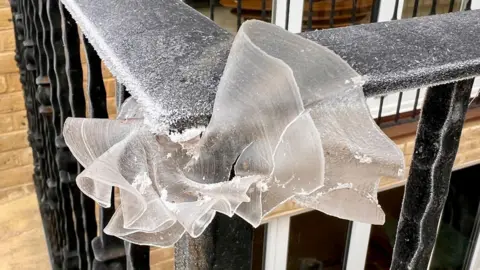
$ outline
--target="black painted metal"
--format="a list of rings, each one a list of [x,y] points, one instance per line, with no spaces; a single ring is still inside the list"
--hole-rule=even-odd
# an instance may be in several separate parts
[[[336,0],[331,0],[331,8],[330,12],[329,27],[332,28],[334,27],[335,8],[336,4]]]
[[[53,269],[149,269],[149,248],[125,243],[102,232],[97,236],[93,202],[82,195],[74,185],[74,178],[82,169],[73,158],[63,140],[62,133],[63,121],[69,116],[85,117],[85,100],[82,84],[82,72],[79,54],[79,40],[75,22],[56,0],[13,0],[11,4],[16,37],[17,59],[24,91],[29,129],[29,140],[34,152],[34,179]],[[365,92],[367,96],[387,94],[400,90],[470,77],[480,74],[480,55],[475,37],[480,30],[472,21],[479,16],[477,12],[431,18],[306,33],[302,35],[335,51],[367,78]],[[404,269],[408,263],[418,270],[426,265],[435,239],[438,217],[442,209],[463,120],[472,80],[430,88],[422,114],[414,158],[406,191],[392,269]],[[196,239],[185,237],[176,246],[176,269],[251,269],[253,228],[237,216],[232,219],[219,215],[202,236]],[[100,59],[88,42],[84,40],[88,65],[88,95],[90,117],[108,117]],[[109,209],[100,209],[100,228],[104,228],[114,211],[113,207]],[[121,104],[128,95],[122,85],[117,85],[117,104]],[[242,0],[237,2],[237,25],[242,23]],[[375,1],[371,20],[377,21],[379,1]],[[312,28],[313,0],[310,0],[308,27]],[[330,24],[334,25],[335,0],[332,0]],[[381,122],[384,97],[382,95],[377,122]],[[398,121],[402,96],[401,92],[394,121]],[[355,23],[356,0],[353,0],[352,23]],[[413,115],[416,116],[419,94],[417,90]],[[262,0],[262,19],[266,17],[265,0]],[[210,1],[210,14],[213,20],[214,1]],[[442,46],[433,52],[429,49],[439,45],[441,38]],[[425,55],[433,55],[435,59],[424,60]],[[397,2],[393,18],[397,18],[398,0]],[[418,1],[415,1],[414,16],[417,12]],[[411,239],[422,239],[421,245]],[[416,40],[416,36],[423,36],[423,41]],[[435,1],[431,8],[435,13]],[[459,65],[448,65],[454,62]]]
[[[86,107],[83,86],[83,74],[80,53],[80,39],[77,25],[69,13],[65,10],[64,6],[60,4],[59,9],[61,17],[62,31],[62,39],[64,44],[65,64],[65,70],[68,86],[68,97],[71,110],[72,117],[85,117],[85,113]],[[77,202],[75,211],[76,229],[79,243],[79,250],[81,250],[81,260],[87,262],[87,268],[91,270],[94,257],[93,250],[90,245],[93,239],[97,234],[97,227],[94,215],[90,215],[95,212],[95,203],[89,198],[82,193],[73,185],[72,190],[72,196]],[[78,162],[76,165],[76,174],[80,173],[83,169]],[[74,167],[70,176],[72,183],[76,176]]]
[[[351,19],[351,24],[354,25],[358,22],[356,21],[357,5],[357,0],[352,0],[352,4]]]
[[[213,20],[214,20],[215,7],[216,1],[214,0],[209,0],[209,9],[210,19]]]
[[[412,17],[416,17],[418,12],[419,0],[415,0],[414,2],[413,13]]]
[[[99,235],[93,239],[92,246],[95,259],[93,265],[93,270],[112,269],[124,269],[126,266],[126,253],[124,247],[123,241],[115,237],[105,234],[103,230],[115,212],[115,195],[112,189],[111,204],[111,208],[105,208],[99,207],[100,221],[99,227],[101,228]],[[101,60],[86,38],[83,38],[84,49],[87,62],[87,95],[89,106],[89,117],[96,118],[108,118],[108,113],[106,101],[107,96],[103,80],[101,65]]]
[[[242,0],[238,0],[236,1],[237,3],[237,29],[239,29],[242,23]]]
[[[398,14],[399,0],[395,0],[394,13],[393,11],[392,19],[390,20],[394,21],[392,20],[397,20],[398,18]]]
[[[415,101],[414,99],[414,104],[412,112],[412,118],[415,118],[417,115],[417,109],[420,93],[420,89],[417,89],[416,92]]]
[[[466,270],[469,269],[473,269],[475,262],[474,260],[476,256],[475,251],[476,251],[476,247],[478,244],[480,240],[480,205],[479,203],[477,210],[477,211],[470,238],[466,251],[466,256],[465,256],[462,269]]]
[[[261,17],[263,21],[266,21],[267,12],[266,7],[266,0],[262,0],[261,7]]]
[[[379,109],[377,119],[376,118],[377,124],[380,124],[382,119],[382,115],[383,105],[385,97],[386,96],[381,96],[380,98],[379,105]]]
[[[370,17],[370,21],[371,23],[376,22],[378,22],[378,18],[380,7],[380,0],[374,0]]]
[[[150,246],[142,246],[133,244],[128,242],[124,242],[127,261],[126,262],[126,266],[127,270],[146,270],[150,269]]]
[[[449,12],[453,12],[454,4],[455,4],[455,0],[450,0],[449,5],[448,13]]]
[[[432,4],[429,15],[434,15],[436,14],[437,0],[432,0]]]
[[[307,30],[312,30],[313,18],[313,0],[309,0],[308,18],[307,25]]]
[[[400,111],[402,102],[403,92],[399,92],[398,100],[397,103],[397,107],[394,121],[397,122],[399,121],[400,115]]]
[[[342,264],[342,269],[345,270],[347,269],[347,263],[349,254],[351,237],[352,235],[353,221],[349,221],[348,223],[347,232],[345,243],[345,247],[343,255]]]
[[[474,79],[470,79],[449,84],[432,87],[427,91],[419,123],[412,162],[408,180],[406,184],[402,208],[398,225],[396,239],[392,261],[391,269],[427,269],[436,238],[439,220],[448,194],[449,183],[453,165],[455,159],[470,94]]]

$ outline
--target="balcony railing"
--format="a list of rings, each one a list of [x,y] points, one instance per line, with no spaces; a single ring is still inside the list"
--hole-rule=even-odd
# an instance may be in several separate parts
[[[436,238],[436,230],[446,197],[450,177],[475,76],[480,76],[479,23],[480,11],[470,11],[404,20],[399,20],[399,1],[372,1],[369,19],[373,22],[382,21],[386,9],[392,11],[392,21],[300,33],[303,37],[328,47],[343,58],[365,79],[364,92],[367,97],[379,97],[378,121],[381,125],[386,117],[382,113],[385,96],[409,89],[415,91],[413,107],[407,114],[412,119],[417,119],[420,106],[419,100],[423,100],[413,159],[407,184],[391,269],[426,269]],[[106,12],[105,18],[132,19],[142,23],[142,18],[129,7],[130,1],[94,1],[82,0],[82,15],[76,14],[75,21],[59,0],[11,0],[16,39],[17,60],[24,92],[29,128],[29,139],[34,155],[34,180],[53,269],[149,269],[149,248],[123,242],[117,238],[104,234],[102,230],[114,212],[113,208],[100,208],[98,222],[95,216],[95,204],[77,189],[74,178],[82,169],[66,146],[62,133],[64,120],[69,116],[107,118],[106,95],[101,69],[101,60],[87,39],[78,32],[77,23],[83,27],[95,18],[97,30],[109,22],[100,17],[93,17],[100,3]],[[251,269],[253,228],[240,219],[218,216],[206,234],[196,239],[186,238],[176,246],[176,265],[178,269]],[[262,19],[272,18],[273,22],[296,32],[301,32],[304,10],[292,5],[294,1],[277,0],[272,11],[266,1],[262,0],[259,14]],[[179,16],[203,25],[196,25],[197,29],[213,29],[212,25],[192,9],[182,6],[182,14],[168,13],[157,23],[150,27],[163,28],[176,23]],[[189,103],[189,89],[166,89],[163,94],[170,100],[165,109],[177,109],[175,104]],[[201,71],[219,77],[228,53],[228,45],[218,49],[216,66],[207,66]],[[307,2],[305,29],[315,28],[314,0]],[[141,0],[142,4],[154,5],[157,10],[176,0]],[[202,119],[194,118],[176,120],[175,128],[183,129]],[[400,93],[392,122],[399,122],[405,112],[401,109],[402,97]],[[199,91],[208,95],[215,92],[218,79],[209,84],[204,84]],[[243,16],[242,1],[236,0],[236,10],[238,27],[247,16]],[[335,26],[335,0],[331,0],[327,25]],[[118,106],[129,94],[119,83],[116,94]],[[221,33],[212,42],[229,45],[229,36]],[[83,71],[80,56],[82,40],[87,60],[87,69]],[[355,5],[351,15],[351,24],[356,24],[357,10]],[[210,0],[209,15],[214,18],[215,2]],[[176,31],[190,31],[189,25],[184,23]],[[83,89],[83,72],[88,74],[87,88]],[[420,97],[419,88],[427,88],[425,98]],[[115,76],[123,76],[122,71],[111,69]],[[160,62],[156,71],[160,75],[164,67]],[[472,6],[470,2],[460,5],[468,10]],[[187,75],[197,79],[195,71],[189,71]],[[162,53],[153,46],[151,54]],[[266,262],[266,269],[279,269],[270,265]],[[353,223],[352,230],[359,229],[359,224]],[[122,24],[115,24],[120,35]],[[435,14],[435,0],[432,9]]]

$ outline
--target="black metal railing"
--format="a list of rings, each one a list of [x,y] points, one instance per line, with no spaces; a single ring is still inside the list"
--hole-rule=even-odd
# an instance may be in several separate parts
[[[315,0],[304,0],[304,12],[303,31],[309,31],[319,29],[339,27],[361,24],[378,22],[380,7],[380,0],[373,0],[370,4],[365,7],[360,8],[358,7],[362,0],[352,0],[352,6],[348,8],[343,20],[347,19],[345,23],[335,25],[335,17],[337,6],[337,0],[330,0],[329,7],[327,5],[314,7]],[[397,93],[397,105],[394,113],[386,114],[384,108],[386,96],[377,97],[378,101],[378,111],[376,117],[377,124],[383,127],[387,127],[403,123],[414,121],[418,121],[420,113],[419,104],[421,96],[421,89],[416,89],[413,105],[405,112],[405,106],[404,92]],[[260,9],[256,6],[257,12],[257,16],[242,16],[250,10],[242,4],[243,0],[235,0],[237,8],[231,12],[236,16],[237,30],[245,20],[252,18],[259,19],[266,21],[270,21],[272,17],[272,1],[268,1],[269,4],[267,9],[267,0],[258,0]],[[452,0],[448,1],[448,10],[438,11],[437,8],[440,1],[436,0],[432,1],[430,6],[424,5],[420,5],[420,0],[414,0],[413,9],[409,15],[407,9],[403,15],[410,19],[422,15],[434,15],[442,13],[448,13],[461,10],[460,4],[460,0]],[[221,9],[230,8],[229,1],[221,1],[211,0],[208,2],[210,19],[215,20],[215,12]],[[328,15],[328,23],[314,27],[314,17],[323,12]],[[398,20],[402,14],[398,13],[400,1],[396,0],[391,20]],[[471,1],[468,1],[463,10],[471,10]],[[217,20],[221,27],[231,28],[222,21]],[[288,28],[289,9],[287,7],[286,22],[286,28]],[[366,18],[357,15],[359,10],[363,11],[363,15],[367,14]],[[340,7],[339,12],[345,12],[345,7]],[[423,10],[422,14],[419,13],[419,8]],[[476,101],[473,106],[479,106]],[[198,5],[191,5],[195,8]],[[242,13],[242,6],[244,9]]]
[[[385,95],[429,85],[439,85],[428,89],[420,118],[415,151],[407,185],[393,261],[391,269],[426,269],[436,237],[436,229],[443,205],[469,99],[474,76],[480,75],[480,51],[477,38],[480,34],[480,26],[476,22],[480,12],[471,12],[400,21],[364,25],[320,31],[306,31],[302,36],[330,48],[351,64],[356,71],[367,78],[364,88],[366,97],[381,96],[378,122],[382,120],[382,107]],[[126,243],[116,238],[106,235],[102,231],[115,209],[100,209],[97,223],[94,203],[80,192],[74,183],[75,177],[82,169],[67,148],[62,136],[63,123],[68,116],[82,117],[89,111],[89,117],[107,118],[106,95],[101,70],[101,60],[87,40],[79,35],[76,23],[58,0],[11,0],[16,39],[16,57],[24,92],[28,118],[29,140],[34,152],[34,180],[53,269],[149,269],[149,248]],[[222,216],[215,219],[210,229],[198,239],[187,238],[176,247],[176,264],[178,269],[251,269],[253,228],[237,217],[232,219]],[[88,88],[83,90],[80,46],[82,39],[87,60]],[[308,5],[306,28],[313,29],[313,0],[309,0]],[[244,11],[241,0],[236,0],[237,27],[242,23]],[[116,96],[118,105],[128,96],[124,86],[118,85]],[[328,26],[333,27],[335,22],[335,0],[332,0]],[[267,19],[271,14],[267,9],[267,1],[262,0],[260,18]],[[374,22],[378,16],[379,1],[374,1],[370,18]],[[357,1],[353,0],[351,24],[357,24]],[[417,118],[419,93],[418,89],[411,117]],[[400,93],[394,122],[399,122],[402,97]],[[214,20],[217,2],[210,0],[209,13]],[[188,95],[174,95],[171,104],[182,102]],[[163,21],[174,24],[176,15],[172,14]],[[427,53],[436,53],[436,59],[424,59]],[[438,48],[435,52],[428,51],[431,46]],[[179,124],[191,124],[190,120]]]

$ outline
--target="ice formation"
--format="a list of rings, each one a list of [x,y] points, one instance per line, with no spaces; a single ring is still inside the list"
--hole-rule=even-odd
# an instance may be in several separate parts
[[[237,214],[255,227],[259,225],[263,217],[280,204],[288,200],[293,200],[302,205],[342,218],[376,224],[384,223],[384,215],[375,198],[380,176],[403,177],[399,173],[404,167],[403,155],[393,142],[376,126],[366,105],[360,76],[344,61],[328,49],[273,25],[257,21],[247,21],[241,27],[233,43],[215,98],[210,120],[207,126],[189,126],[180,134],[171,132],[168,122],[154,123],[157,128],[154,134],[144,120],[145,109],[132,98],[125,102],[117,120],[69,118],[65,124],[64,133],[66,144],[85,169],[77,178],[79,189],[105,207],[109,207],[112,186],[120,188],[121,204],[105,229],[107,233],[135,243],[162,246],[172,246],[185,232],[196,238],[205,230],[217,212],[230,216]]]

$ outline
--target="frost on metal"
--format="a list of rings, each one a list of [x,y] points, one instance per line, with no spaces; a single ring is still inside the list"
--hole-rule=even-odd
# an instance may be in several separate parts
[[[247,21],[240,29],[233,43],[225,68],[221,77],[208,124],[190,125],[181,133],[172,133],[169,121],[161,117],[144,120],[150,109],[143,104],[161,104],[162,88],[147,89],[153,95],[139,95],[145,88],[126,88],[137,95],[138,101],[131,99],[125,102],[117,120],[69,118],[65,124],[64,137],[72,152],[86,170],[77,177],[77,184],[82,191],[105,207],[109,207],[112,185],[120,189],[121,204],[105,229],[107,233],[135,243],[162,246],[171,246],[186,232],[193,237],[198,237],[210,223],[217,212],[230,216],[236,214],[254,226],[258,226],[265,215],[287,200],[294,200],[302,205],[342,218],[376,224],[384,223],[384,215],[375,198],[380,176],[402,177],[398,173],[404,166],[402,153],[376,126],[365,103],[360,76],[343,60],[328,49],[269,24],[257,21]],[[176,83],[167,81],[158,87],[169,88]],[[195,97],[184,96],[176,98],[188,100]],[[145,103],[139,99],[153,99]],[[156,127],[155,132],[151,130],[152,124]]]

